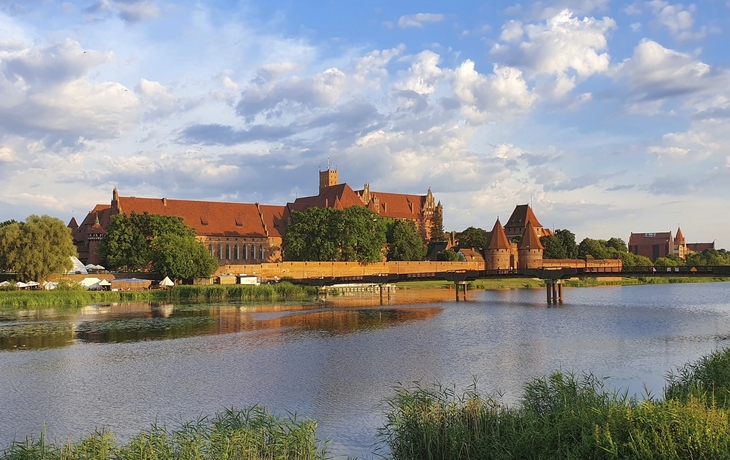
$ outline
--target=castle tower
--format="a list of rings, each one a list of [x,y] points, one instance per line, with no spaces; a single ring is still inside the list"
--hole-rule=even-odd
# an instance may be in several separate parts
[[[319,171],[319,190],[320,194],[328,187],[338,185],[338,170],[331,170],[328,165],[328,169],[324,171]]]
[[[518,255],[519,259],[518,264],[518,269],[533,269],[542,268],[543,264],[543,257],[544,247],[541,243],[532,222],[528,222],[518,245]]]
[[[687,255],[687,247],[685,237],[684,237],[680,227],[678,225],[678,229],[674,241],[674,254],[681,258],[681,259],[685,259]]]
[[[498,217],[492,230],[489,243],[484,250],[485,270],[506,270],[514,267],[515,260],[511,245],[508,240],[500,221]]]

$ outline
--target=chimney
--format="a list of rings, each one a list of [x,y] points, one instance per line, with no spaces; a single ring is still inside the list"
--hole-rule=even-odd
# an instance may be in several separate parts
[[[163,206],[165,206],[166,208],[167,204],[167,198],[163,198],[162,200],[163,204]]]

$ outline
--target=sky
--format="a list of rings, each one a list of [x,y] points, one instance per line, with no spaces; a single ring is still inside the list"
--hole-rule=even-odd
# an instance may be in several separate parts
[[[0,0],[0,220],[24,220],[30,213],[81,219],[98,203],[110,203],[113,188],[128,196],[283,204],[318,192],[318,172],[331,164],[356,191],[368,182],[373,191],[425,194],[429,188],[444,207],[444,229],[460,231],[469,226],[491,229],[498,215],[505,223],[516,204],[531,203],[543,226],[570,229],[579,239],[620,237],[627,241],[631,232],[682,231],[688,242],[716,242],[718,247],[730,247],[730,0],[709,0],[692,4],[667,1],[555,0],[542,2],[393,0],[225,1],[106,0],[96,1]]]

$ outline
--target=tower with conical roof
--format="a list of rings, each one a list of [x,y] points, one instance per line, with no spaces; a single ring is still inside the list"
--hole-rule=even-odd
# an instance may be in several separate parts
[[[489,242],[487,246],[484,250],[485,270],[504,270],[514,268],[515,259],[514,255],[513,246],[508,239],[498,217],[492,230]]]
[[[543,257],[544,247],[540,241],[532,222],[528,222],[525,228],[518,246],[518,269],[535,269],[542,268],[543,264]]]
[[[684,237],[680,227],[678,225],[678,229],[674,241],[674,249],[673,253],[682,259],[685,259],[688,251],[686,241]]]

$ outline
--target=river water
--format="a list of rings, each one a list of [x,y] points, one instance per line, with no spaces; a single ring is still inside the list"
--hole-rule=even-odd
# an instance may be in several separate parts
[[[292,412],[319,420],[318,438],[330,440],[329,452],[336,457],[373,458],[375,435],[384,420],[382,403],[397,385],[417,381],[426,386],[438,382],[463,390],[476,380],[479,391],[502,396],[507,403],[518,403],[524,383],[555,371],[588,371],[608,378],[607,386],[640,395],[647,391],[660,396],[667,371],[730,343],[730,283],[711,283],[565,289],[566,304],[548,309],[542,289],[470,292],[468,302],[453,302],[450,291],[400,291],[381,307],[377,298],[340,297],[329,303],[224,304],[214,305],[141,303],[90,307],[70,313],[50,311],[0,312],[0,450],[29,435],[38,436],[45,422],[48,437],[59,442],[86,435],[103,425],[123,441],[153,423],[173,425],[230,408],[244,408],[258,403],[281,415]]]

